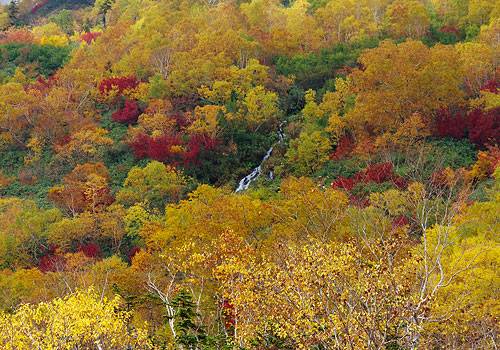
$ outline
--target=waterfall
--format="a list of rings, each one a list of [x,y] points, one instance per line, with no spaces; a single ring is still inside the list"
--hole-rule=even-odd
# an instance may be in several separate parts
[[[252,182],[258,178],[262,173],[262,166],[266,160],[270,157],[274,147],[273,144],[267,152],[258,166],[252,170],[252,172],[246,176],[241,180],[235,190],[236,193],[243,190],[247,190]],[[279,127],[279,135],[278,133],[279,138],[277,144],[281,143],[284,140],[283,125],[286,121],[283,121]],[[270,174],[271,179],[273,177],[272,172]]]

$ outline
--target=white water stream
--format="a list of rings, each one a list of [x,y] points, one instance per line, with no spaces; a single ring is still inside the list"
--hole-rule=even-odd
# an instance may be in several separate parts
[[[270,157],[274,147],[274,144],[267,152],[263,158],[261,162],[257,167],[253,169],[254,170],[240,181],[235,191],[236,193],[243,190],[247,190],[252,182],[258,178],[262,173],[262,166],[266,160]],[[280,124],[279,129],[279,139],[277,143],[278,144],[282,142],[284,138],[283,127],[285,121]],[[273,172],[270,173],[270,178],[273,179]]]

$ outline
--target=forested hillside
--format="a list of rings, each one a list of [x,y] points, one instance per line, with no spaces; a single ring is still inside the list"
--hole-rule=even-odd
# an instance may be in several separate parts
[[[22,0],[0,7],[0,349],[432,349],[496,349],[500,341],[500,98],[500,0],[98,0],[94,1]]]

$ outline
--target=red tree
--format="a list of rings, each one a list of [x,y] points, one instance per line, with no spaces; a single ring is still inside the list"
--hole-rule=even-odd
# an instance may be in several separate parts
[[[102,33],[100,32],[91,32],[83,34],[80,38],[82,40],[80,41],[84,41],[88,44],[91,44],[91,42],[96,40],[98,37],[102,35]]]

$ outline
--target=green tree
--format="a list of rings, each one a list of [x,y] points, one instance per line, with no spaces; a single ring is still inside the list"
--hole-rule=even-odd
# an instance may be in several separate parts
[[[208,344],[209,338],[205,332],[204,327],[196,324],[194,319],[199,315],[195,310],[197,305],[192,300],[192,296],[183,288],[177,296],[172,299],[170,306],[176,310],[174,317],[175,319],[175,332],[176,330],[175,342],[183,349],[200,349],[205,348]]]
[[[98,9],[99,10],[99,14],[103,16],[102,18],[103,26],[105,29],[106,27],[106,16],[108,12],[111,8],[114,3],[114,0],[99,0],[101,1],[96,1],[96,3],[95,5]]]
[[[72,16],[72,12],[71,10],[63,9],[58,14],[52,15],[49,17],[49,21],[54,23],[58,25],[60,27],[68,34],[72,34],[74,29],[74,21]]]
[[[8,15],[9,21],[12,26],[16,25],[18,21],[19,9],[19,8],[17,0],[12,0],[9,5],[8,10]]]

